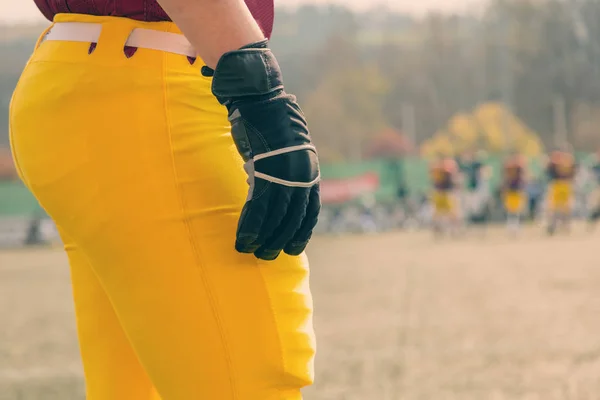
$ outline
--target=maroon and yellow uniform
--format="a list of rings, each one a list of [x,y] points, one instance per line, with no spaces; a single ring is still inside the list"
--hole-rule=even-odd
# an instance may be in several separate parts
[[[456,161],[452,159],[444,159],[434,163],[431,167],[430,170],[431,179],[434,187],[436,190],[445,191],[449,191],[455,189],[455,181],[458,168]]]
[[[503,167],[503,200],[505,209],[508,214],[518,214],[522,213],[526,202],[525,195],[526,159],[521,156],[513,156],[506,160]]]
[[[455,214],[457,207],[457,200],[454,191],[456,187],[456,179],[458,171],[458,166],[455,160],[450,158],[446,158],[433,163],[430,169],[430,175],[433,187],[432,200],[436,214],[436,215],[445,214]]]
[[[551,153],[547,167],[547,174],[550,181],[562,180],[565,181],[572,181],[575,175],[576,167],[575,159],[572,154],[560,151],[556,151]]]
[[[546,170],[547,176],[549,181],[548,192],[548,205],[551,211],[565,212],[570,212],[572,204],[573,192],[573,182],[576,170],[576,164],[573,155],[567,152],[559,151],[555,151],[550,155]]]

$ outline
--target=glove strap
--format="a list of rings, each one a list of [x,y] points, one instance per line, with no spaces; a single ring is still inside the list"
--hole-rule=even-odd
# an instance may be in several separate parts
[[[255,177],[284,186],[293,187],[302,187],[307,188],[311,187],[319,182],[321,178],[319,173],[311,182],[302,182],[283,179],[254,170],[254,162],[264,159],[281,155],[297,151],[308,150],[314,152],[316,155],[316,148],[311,144],[305,144],[303,145],[291,146],[267,152],[256,155],[250,160],[246,162],[247,166],[251,168]]]
[[[279,64],[269,48],[243,48],[242,49],[225,53],[219,61],[215,70],[212,85],[212,92],[222,104],[232,99],[237,99],[250,96],[258,96],[267,95],[283,89],[283,79]]]
[[[254,177],[258,178],[284,186],[290,187],[294,187],[309,188],[317,184],[321,179],[320,175],[311,182],[295,182],[282,179],[275,177],[262,173],[255,171],[254,173]]]
[[[267,158],[279,155],[296,151],[305,150],[310,150],[316,153],[316,149],[314,145],[310,144],[302,144],[304,145],[299,145],[286,147],[258,154],[253,157],[253,160],[256,161]]]

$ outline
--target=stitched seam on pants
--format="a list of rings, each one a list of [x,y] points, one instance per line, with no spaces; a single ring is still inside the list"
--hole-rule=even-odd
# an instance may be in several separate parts
[[[210,304],[213,317],[217,324],[229,371],[228,377],[231,384],[231,390],[234,399],[239,399],[233,375],[233,363],[230,356],[230,352],[227,343],[224,326],[218,314],[217,301],[210,288],[209,282],[201,268],[202,260],[200,250],[197,246],[189,218],[185,213],[185,208],[178,177],[173,150],[170,116],[168,106],[168,88],[166,67],[168,54],[164,52],[163,56],[162,77],[164,108],[171,156],[172,168],[180,208],[180,212],[182,212],[184,225],[186,229],[188,238],[196,260],[196,269],[204,285]]]

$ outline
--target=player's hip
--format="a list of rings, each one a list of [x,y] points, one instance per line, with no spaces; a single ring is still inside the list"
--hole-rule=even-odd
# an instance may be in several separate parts
[[[176,28],[172,23],[145,23],[119,18],[72,15],[59,15],[44,41],[38,44],[17,85],[10,106],[10,136],[17,167],[24,180],[34,190],[52,189],[55,193],[80,181],[92,179],[97,189],[102,188],[105,195],[112,189],[119,191],[121,197],[159,190],[159,194],[176,179],[188,181],[218,174],[235,177],[231,181],[241,181],[234,191],[238,194],[232,202],[237,206],[246,194],[238,157],[232,157],[233,144],[230,138],[226,111],[211,94],[210,79],[201,76],[199,61],[191,63],[186,55],[140,48],[128,58],[123,47],[136,29],[146,29],[142,42],[149,46],[153,40],[160,44],[160,37],[144,36],[154,31],[160,35]],[[70,35],[79,32],[97,42],[73,41]],[[141,190],[141,185],[151,179],[153,184]],[[71,32],[69,24],[83,24]],[[97,43],[90,55],[91,43]],[[176,37],[166,36],[167,42]],[[125,200],[119,203],[127,207]]]
[[[10,139],[18,172],[46,210],[58,223],[79,225],[72,217],[74,211],[92,202],[95,210],[103,210],[103,216],[125,215],[132,224],[153,219],[173,220],[185,218],[189,212],[199,215],[226,215],[233,223],[246,197],[245,175],[230,136],[226,110],[215,99],[210,90],[210,80],[201,76],[198,65],[192,65],[185,55],[141,48],[129,59],[123,52],[123,45],[135,27],[175,29],[171,23],[143,23],[120,18],[66,15],[56,20],[66,24],[74,23],[95,24],[101,26],[101,35],[92,54],[88,54],[89,43],[69,41],[69,31],[62,32],[56,40],[47,40],[38,45],[24,71],[13,95],[10,110]],[[189,210],[182,206],[182,202],[193,206]],[[91,229],[89,225],[80,228]]]

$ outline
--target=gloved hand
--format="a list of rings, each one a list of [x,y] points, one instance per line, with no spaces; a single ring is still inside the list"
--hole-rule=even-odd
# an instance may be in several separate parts
[[[280,68],[265,40],[223,55],[214,71],[205,66],[202,71],[205,76],[213,76],[212,91],[220,103],[227,107],[232,129],[232,136],[239,152],[245,162],[244,167],[248,175],[249,192],[239,220],[235,248],[241,253],[253,253],[258,259],[273,260],[283,251],[291,255],[298,255],[303,252],[311,237],[320,209],[319,182],[320,178],[319,165],[316,150],[312,143],[304,116],[294,97],[285,93]]]

